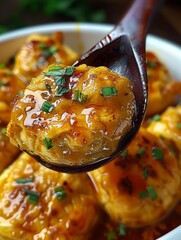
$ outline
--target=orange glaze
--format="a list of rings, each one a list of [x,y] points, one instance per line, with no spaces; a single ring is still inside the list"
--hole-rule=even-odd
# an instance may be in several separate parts
[[[59,89],[54,76],[47,75],[52,67],[60,67],[60,65],[53,65],[46,69],[44,74],[32,80],[30,84],[25,90],[23,96],[18,99],[13,109],[11,121],[8,127],[8,135],[13,143],[20,146],[20,148],[32,154],[37,155],[48,162],[68,164],[79,164],[86,161],[90,162],[97,158],[108,156],[116,149],[118,142],[132,127],[132,119],[135,109],[134,94],[133,96],[132,87],[129,80],[116,74],[104,67],[95,68],[82,65],[74,69],[72,75],[65,75],[65,81],[62,88],[69,90],[61,96],[56,96]],[[102,89],[106,87],[112,87],[117,91],[111,96],[103,96]],[[48,114],[42,107],[47,100],[53,108]],[[43,142],[45,138],[52,141],[52,147],[48,150]],[[82,100],[78,97],[76,100],[77,91],[83,95]]]

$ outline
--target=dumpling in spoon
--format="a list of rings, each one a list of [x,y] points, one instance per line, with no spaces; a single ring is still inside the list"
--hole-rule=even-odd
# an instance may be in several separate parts
[[[98,158],[109,156],[117,147],[119,141],[132,127],[132,120],[135,110],[135,102],[131,84],[129,80],[111,71],[105,67],[90,67],[85,65],[81,65],[75,68],[62,65],[50,65],[44,72],[44,74],[32,80],[25,90],[22,96],[17,99],[12,114],[10,123],[7,130],[7,133],[13,143],[18,146],[23,150],[34,156],[44,160],[49,163],[76,165],[93,161]]]

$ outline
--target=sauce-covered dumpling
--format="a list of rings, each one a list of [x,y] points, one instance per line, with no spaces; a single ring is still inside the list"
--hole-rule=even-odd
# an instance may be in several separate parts
[[[162,139],[150,133],[145,129],[141,128],[138,134],[126,150],[117,158],[110,163],[102,167],[91,172],[89,172],[96,187],[98,196],[100,202],[111,218],[117,223],[122,223],[132,227],[141,227],[141,226],[155,223],[166,216],[180,199],[180,188],[181,186],[179,168],[176,157]]]
[[[0,177],[0,203],[0,239],[19,240],[82,240],[89,239],[90,236],[99,216],[98,206],[93,186],[89,178],[86,174],[75,175],[66,174],[55,172],[41,165],[31,157],[24,152],[8,169],[4,171]]]
[[[129,80],[111,71],[105,67],[90,67],[85,65],[81,65],[77,67],[66,67],[62,65],[52,65],[45,70],[43,75],[33,79],[30,84],[25,90],[22,96],[17,99],[13,110],[10,124],[7,132],[12,142],[32,155],[38,156],[47,162],[65,164],[79,164],[93,161],[98,158],[109,156],[117,147],[119,141],[132,127],[132,120],[135,110],[135,102],[131,84]]]
[[[72,49],[68,46],[63,43],[63,34],[58,32],[51,36],[38,34],[32,34],[27,38],[25,44],[21,48],[17,54],[15,59],[15,63],[13,71],[17,75],[28,82],[34,77],[38,76],[48,65],[55,63],[60,63],[70,65],[76,61],[79,55]]]

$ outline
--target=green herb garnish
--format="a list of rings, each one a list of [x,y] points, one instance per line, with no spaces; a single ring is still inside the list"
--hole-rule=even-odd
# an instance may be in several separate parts
[[[59,200],[65,199],[67,196],[67,194],[63,187],[64,186],[60,186],[56,188],[55,187],[54,191],[56,198]]]
[[[140,157],[145,153],[145,147],[141,147],[137,152],[136,154],[139,158]]]
[[[50,57],[59,49],[55,46],[52,46],[46,49],[44,49],[43,54],[45,57]]]
[[[57,86],[64,86],[66,83],[66,78],[62,76],[56,76],[55,78],[55,82]]]
[[[125,149],[120,155],[120,157],[125,158],[128,154],[128,149]]]
[[[6,64],[2,63],[0,63],[0,68],[5,68],[6,66]]]
[[[47,83],[45,83],[45,85],[47,89],[51,94],[52,91],[51,86]]]
[[[107,96],[113,96],[117,95],[117,92],[115,87],[110,86],[108,87],[103,87],[101,90],[102,95],[106,97]]]
[[[75,101],[79,101],[77,102],[83,103],[87,102],[88,97],[89,96],[84,94],[78,90],[75,90],[74,93],[74,99],[73,100]]]
[[[56,97],[60,97],[64,94],[70,92],[70,89],[61,87],[59,88],[58,89],[57,94],[55,94]]]
[[[126,236],[126,226],[123,224],[119,224],[119,236]]]
[[[156,67],[156,63],[148,61],[146,62],[148,67],[155,68]]]
[[[178,129],[181,129],[181,123],[178,123],[177,126]]]
[[[33,177],[29,178],[24,178],[18,179],[17,178],[16,183],[21,184],[23,184],[33,182]]]
[[[27,201],[32,204],[37,204],[39,199],[40,195],[38,192],[32,191],[28,189],[26,189],[23,191],[27,194],[28,194],[29,197],[28,197]]]
[[[139,198],[145,199],[143,198],[148,198],[148,197],[152,199],[152,200],[156,200],[158,197],[158,196],[153,186],[147,186],[145,191],[141,192],[139,196],[141,197]]]
[[[52,139],[46,138],[43,139],[44,146],[45,144],[46,149],[51,149],[53,146]]]
[[[148,177],[148,169],[145,167],[143,170],[143,175],[144,179],[147,179]]]
[[[161,118],[159,114],[157,114],[153,116],[152,121],[160,121],[161,119]]]
[[[107,234],[107,239],[110,240],[116,239],[117,236],[115,231],[111,230],[113,231],[109,231]]]
[[[54,110],[54,105],[51,103],[47,101],[46,100],[43,104],[41,109],[45,112],[48,113],[52,112],[53,108]]]
[[[53,66],[49,68],[48,71],[58,71],[62,69],[62,67],[60,66]]]
[[[1,131],[1,135],[4,136],[6,135],[7,128],[2,128]]]
[[[154,159],[160,159],[158,160],[163,159],[163,152],[160,148],[154,147],[152,150],[152,154]]]
[[[37,46],[41,49],[47,49],[47,45],[43,43],[41,43]]]
[[[147,77],[150,77],[151,75],[150,71],[147,70]]]

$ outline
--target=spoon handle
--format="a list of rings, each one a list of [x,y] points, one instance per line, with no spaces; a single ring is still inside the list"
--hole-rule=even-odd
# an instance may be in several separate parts
[[[129,35],[129,38],[134,49],[139,55],[143,53],[142,51],[145,49],[145,39],[147,31],[150,21],[154,14],[161,4],[163,0],[134,0],[134,1],[129,9],[124,16],[123,16],[118,24],[109,35],[112,41],[118,38],[125,33],[125,34]]]

